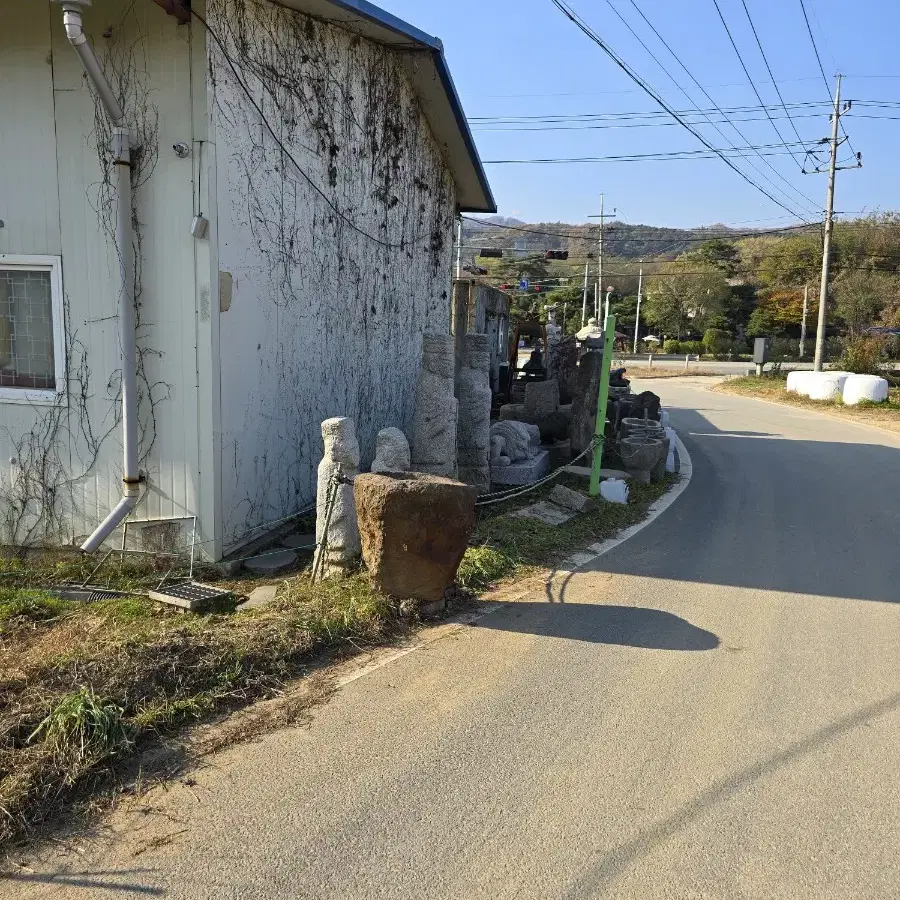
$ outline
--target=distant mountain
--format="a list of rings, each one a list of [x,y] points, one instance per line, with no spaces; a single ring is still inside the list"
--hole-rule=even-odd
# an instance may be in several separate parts
[[[599,226],[592,224],[573,225],[559,222],[546,222],[529,224],[500,216],[491,216],[478,223],[464,218],[463,243],[465,247],[505,248],[523,253],[538,253],[550,250],[568,250],[572,258],[583,258],[587,252],[596,254]],[[667,228],[614,221],[607,225],[604,235],[604,254],[635,259],[648,259],[656,257],[673,258],[686,250],[697,246],[702,240],[717,237],[741,236],[747,234],[747,230],[735,230],[722,225],[705,226],[692,229]]]

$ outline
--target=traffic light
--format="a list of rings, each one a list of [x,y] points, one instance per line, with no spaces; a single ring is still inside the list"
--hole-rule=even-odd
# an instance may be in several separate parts
[[[546,259],[551,260],[568,260],[569,256],[568,251],[560,250],[548,250],[546,253]]]
[[[486,248],[482,248],[479,252],[479,256],[483,258],[502,258],[503,254],[502,249]]]

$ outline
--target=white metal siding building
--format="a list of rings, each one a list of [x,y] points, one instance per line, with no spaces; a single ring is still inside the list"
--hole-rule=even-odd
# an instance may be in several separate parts
[[[83,12],[85,31],[122,106],[131,133],[140,465],[145,477],[129,529],[139,547],[188,539],[196,517],[196,538],[205,556],[215,558],[313,500],[321,419],[339,414],[356,418],[365,458],[370,460],[379,428],[410,425],[422,332],[449,328],[452,231],[457,210],[493,211],[494,205],[438,43],[361,0],[295,0],[279,6],[269,0],[194,0],[191,22],[182,25],[162,8],[167,0],[97,0]],[[121,340],[118,328],[116,196],[110,188],[109,127],[64,29],[56,3],[0,0],[0,283],[0,543],[80,542],[121,497]],[[205,237],[191,236],[197,215],[210,222]]]

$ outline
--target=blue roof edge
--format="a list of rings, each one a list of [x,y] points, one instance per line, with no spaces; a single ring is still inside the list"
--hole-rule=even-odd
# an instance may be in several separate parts
[[[451,105],[459,129],[465,143],[490,210],[473,209],[469,207],[460,207],[460,212],[497,212],[497,206],[490,187],[465,114],[444,54],[443,44],[439,38],[429,35],[383,9],[365,0],[329,0],[333,5],[356,14],[388,29],[430,50],[435,57],[436,66],[443,86]]]

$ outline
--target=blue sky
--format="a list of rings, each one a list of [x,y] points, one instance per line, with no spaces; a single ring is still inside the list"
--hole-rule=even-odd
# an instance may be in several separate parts
[[[382,7],[443,40],[451,69],[468,117],[481,117],[631,113],[660,109],[548,0],[377,0]],[[600,191],[625,221],[671,226],[723,223],[775,227],[794,220],[791,215],[748,185],[719,159],[544,165],[485,165],[501,212],[528,220],[582,221],[598,211]],[[856,101],[900,101],[900,4],[894,0],[805,0],[828,80],[838,71],[845,75],[843,97]],[[719,107],[759,105],[711,0],[634,0]],[[806,29],[799,0],[745,0],[786,104],[822,101],[793,120],[802,139],[814,140],[829,134],[827,94]],[[703,149],[701,144],[679,125],[523,132],[488,130],[472,125],[483,160],[616,155]],[[857,106],[842,120],[856,150],[864,152],[864,168],[838,174],[836,210],[900,209],[900,176],[897,169],[900,110]],[[569,0],[573,8],[676,110],[693,107],[611,9],[614,5],[700,108],[710,104],[658,41],[629,0]],[[719,4],[764,102],[779,103],[740,0],[719,0]],[[826,175],[802,176],[799,162],[784,152],[765,159],[819,211],[824,205]],[[804,202],[757,157],[751,157],[762,175],[739,160],[747,174],[798,212]],[[761,112],[748,112],[764,120],[741,123],[738,128],[752,145],[781,144],[772,125]],[[717,147],[727,147],[727,141],[707,123],[697,127]],[[775,120],[786,141],[797,141],[788,119]],[[726,125],[718,125],[736,147],[745,141]],[[864,119],[862,115],[894,116],[898,119]],[[788,197],[774,191],[770,184],[783,187]]]

